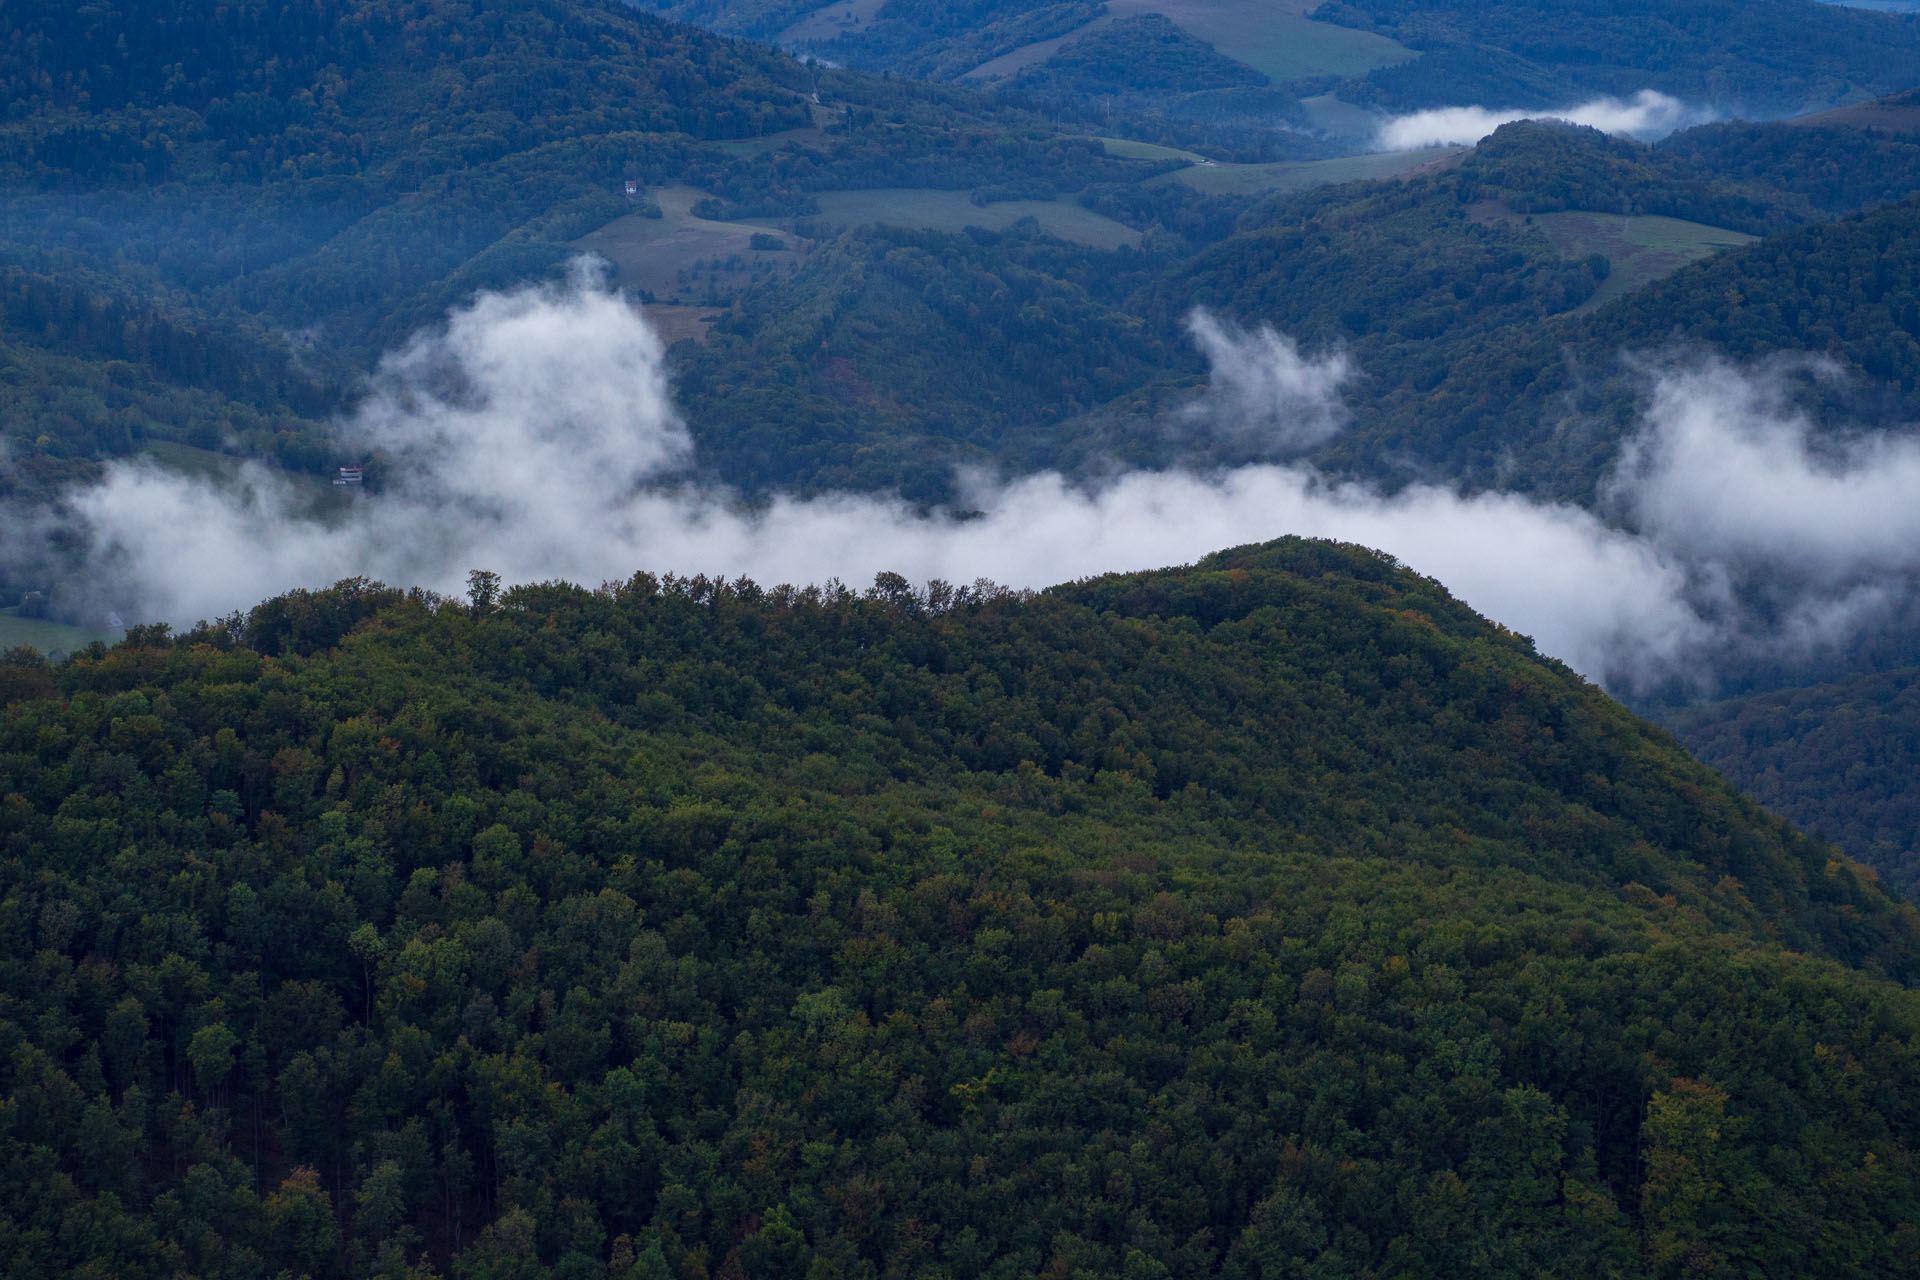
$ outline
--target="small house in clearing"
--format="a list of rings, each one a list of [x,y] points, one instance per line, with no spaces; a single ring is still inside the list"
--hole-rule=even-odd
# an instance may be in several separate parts
[[[333,482],[335,486],[360,486],[363,482],[364,468],[360,466],[340,466]]]

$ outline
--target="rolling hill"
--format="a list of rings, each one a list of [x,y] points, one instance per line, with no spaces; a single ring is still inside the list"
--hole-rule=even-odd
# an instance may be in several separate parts
[[[266,602],[240,622],[173,640],[152,628],[51,671],[16,655],[0,666],[0,1094],[0,1234],[12,1274],[620,1275],[1267,1275],[1289,1267],[1325,1274],[1652,1275],[1699,1267],[1878,1277],[1913,1267],[1920,920],[1839,855],[1760,812],[1663,736],[1424,581],[1356,548],[1286,541],[1221,554],[1189,569],[1091,580],[1034,596],[879,580],[867,594],[638,577],[595,593],[554,583],[446,602],[357,582]]]

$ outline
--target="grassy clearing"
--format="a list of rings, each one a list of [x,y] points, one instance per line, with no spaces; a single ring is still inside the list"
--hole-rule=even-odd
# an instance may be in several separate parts
[[[1542,230],[1560,253],[1569,257],[1584,257],[1598,252],[1609,259],[1612,271],[1583,309],[1594,309],[1717,251],[1750,243],[1757,238],[1741,232],[1668,217],[1645,215],[1624,218],[1618,214],[1578,211],[1534,215],[1533,224]]]
[[[1277,83],[1307,77],[1326,75],[1357,76],[1376,68],[1408,61],[1419,55],[1390,39],[1366,32],[1312,20],[1303,15],[1314,6],[1296,0],[1109,0],[1109,12],[1118,18],[1158,12],[1221,53],[1264,73]]]
[[[677,341],[688,340],[704,343],[713,324],[720,316],[713,307],[658,304],[642,305],[642,314],[664,343],[670,346]]]
[[[1380,153],[1314,161],[1242,165],[1221,164],[1198,165],[1155,177],[1150,182],[1180,181],[1210,195],[1245,195],[1295,190],[1350,181],[1387,179],[1402,176],[1421,168],[1443,162],[1466,148],[1439,148],[1412,152]]]
[[[817,194],[822,220],[851,227],[876,223],[957,232],[971,226],[998,231],[1029,215],[1037,220],[1043,230],[1062,239],[1106,250],[1139,243],[1137,231],[1068,201],[1016,200],[980,206],[972,203],[967,192],[926,189],[875,189],[826,192]]]
[[[45,654],[67,654],[84,647],[95,640],[111,643],[119,638],[119,632],[89,629],[42,619],[22,618],[14,608],[0,609],[0,653],[24,645]]]
[[[1797,126],[1828,127],[1847,127],[1882,130],[1901,133],[1920,132],[1920,106],[1896,105],[1882,99],[1858,103],[1798,118],[1789,122]]]
[[[187,478],[223,487],[237,483],[241,471],[251,461],[232,455],[167,441],[148,441],[140,452],[166,469]],[[265,467],[269,474],[288,485],[298,501],[294,509],[297,515],[330,522],[347,514],[360,495],[357,491],[333,485],[330,477],[283,470],[255,461],[254,465]],[[343,456],[342,463],[354,461]]]
[[[707,307],[723,305],[744,287],[756,281],[792,273],[811,246],[789,234],[782,234],[787,247],[776,251],[753,249],[752,238],[767,231],[767,226],[700,219],[691,209],[705,194],[689,187],[668,187],[649,191],[663,212],[659,219],[628,214],[574,242],[574,247],[600,254],[612,263],[620,286],[647,294],[660,303]]]
[[[775,43],[787,46],[810,42],[826,41],[863,30],[873,22],[886,0],[838,0],[807,15],[780,33]]]
[[[1334,137],[1370,139],[1377,133],[1382,117],[1372,111],[1343,101],[1330,93],[1302,99],[1302,103],[1315,127]]]
[[[828,134],[817,126],[780,131],[754,138],[727,140],[713,144],[716,148],[736,157],[747,157],[775,150],[789,142],[797,142],[816,149],[825,149],[829,142]]]
[[[989,60],[959,78],[964,81],[990,81],[1004,79],[1048,59],[1064,45],[1101,29],[1115,21],[1115,14],[1108,13],[1094,19],[1080,27],[1061,35],[1020,47]]]
[[[1102,136],[1092,139],[1101,143],[1107,155],[1120,158],[1147,160],[1163,160],[1172,159],[1195,163],[1201,162],[1206,158],[1195,152],[1140,141]]]
[[[1005,79],[1052,56],[1060,47],[1120,19],[1159,13],[1226,56],[1261,71],[1277,83],[1325,75],[1357,76],[1375,68],[1409,61],[1419,54],[1385,37],[1307,18],[1305,14],[1315,7],[1315,0],[1109,0],[1109,12],[1074,31],[1013,50],[977,67],[961,78],[969,80]]]

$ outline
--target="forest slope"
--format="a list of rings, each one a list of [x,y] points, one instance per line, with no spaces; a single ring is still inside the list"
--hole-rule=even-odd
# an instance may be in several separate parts
[[[1920,797],[1913,782],[1920,773],[1920,672],[1910,668],[1863,675],[1833,684],[1761,693],[1678,709],[1664,718],[1686,745],[1758,801],[1804,828],[1821,833],[1882,872],[1890,884],[1911,898],[1920,897]]]
[[[170,642],[151,629],[51,671],[18,656],[5,663],[0,741],[0,1243],[14,1276],[315,1274],[882,1276],[1432,1274],[1619,1276],[1758,1267],[1807,1276],[1895,1275],[1919,1265],[1920,922],[1839,856],[1759,812],[1659,733],[1415,576],[1357,549],[1290,541],[1221,554],[1192,569],[1094,580],[1033,597],[878,580],[866,595],[639,578],[595,592],[551,584],[449,604],[359,584],[267,602],[239,624]]]

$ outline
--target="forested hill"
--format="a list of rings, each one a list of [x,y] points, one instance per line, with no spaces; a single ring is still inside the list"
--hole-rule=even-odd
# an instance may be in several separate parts
[[[1631,95],[1647,87],[1753,119],[1795,114],[1910,88],[1920,49],[1920,21],[1901,15],[1799,0],[1334,0],[1315,6],[1270,6],[1225,0],[1206,5],[1138,0],[1110,6],[1090,0],[944,0],[870,5],[831,0],[633,0],[642,7],[721,30],[812,51],[849,65],[938,78],[962,77],[999,56],[1044,58],[1053,40],[1096,33],[1095,19],[1126,21],[1155,14],[1212,34],[1217,54],[1258,64],[1273,57],[1276,20],[1293,43],[1281,60],[1301,79],[1291,87],[1317,93],[1334,84],[1342,97],[1393,111],[1472,104],[1496,108],[1558,108],[1602,94]],[[1399,56],[1351,62],[1353,34],[1340,26],[1372,34],[1368,49],[1403,47]],[[1149,88],[1162,69],[1144,62],[1135,68],[1135,89]]]
[[[1818,352],[1845,375],[1808,389],[1824,402],[1826,420],[1886,424],[1909,421],[1920,411],[1920,197],[1901,204],[1772,237],[1695,264],[1606,307],[1540,327],[1516,340],[1476,335],[1452,348],[1428,385],[1388,395],[1369,435],[1336,444],[1335,453],[1376,447],[1379,439],[1392,439],[1458,474],[1491,478],[1493,456],[1506,452],[1517,484],[1586,502],[1635,424],[1644,386],[1620,355],[1635,352],[1712,351],[1743,362],[1779,353]]]
[[[1627,95],[1648,87],[1759,119],[1793,114],[1909,88],[1920,47],[1920,19],[1804,0],[1359,0],[1328,0],[1313,16],[1384,34],[1425,52],[1418,60],[1371,72],[1354,93],[1396,110],[1457,103],[1533,107],[1562,106],[1571,95],[1603,93]]]
[[[1688,747],[1770,809],[1836,842],[1884,873],[1890,883],[1911,898],[1920,892],[1920,800],[1912,783],[1920,766],[1920,670],[1904,669],[1859,675],[1838,683],[1760,693],[1678,709],[1666,718]]]
[[[879,579],[865,594],[640,577],[594,592],[550,583],[448,603],[356,582],[267,602],[237,624],[172,640],[152,628],[51,670],[18,653],[0,667],[0,1240],[10,1275],[937,1276],[1484,1275],[1911,1274],[1920,1263],[1920,922],[1848,861],[1753,808],[1661,734],[1423,581],[1357,548],[1289,541],[1222,554],[1190,569],[1094,580],[1034,596]]]

